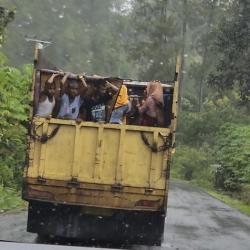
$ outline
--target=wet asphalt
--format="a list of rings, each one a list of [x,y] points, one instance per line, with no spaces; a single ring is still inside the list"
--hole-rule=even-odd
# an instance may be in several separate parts
[[[126,249],[130,248],[134,250],[169,250],[167,249],[179,250],[250,250],[250,218],[237,210],[228,206],[222,202],[212,197],[200,189],[185,182],[173,181],[170,187],[168,208],[164,236],[164,241],[161,247],[133,246],[105,246],[111,249],[124,247]],[[40,242],[35,234],[27,233],[26,231],[27,211],[0,213],[0,240],[5,241],[11,241],[25,243],[34,243],[32,244],[22,244],[17,248],[13,245],[14,249],[30,249],[34,250],[43,249],[80,249],[79,246],[83,249],[101,249],[99,245],[95,248],[91,247],[82,247],[84,245],[77,243],[75,247],[67,248],[73,243],[67,242],[54,242],[54,244],[63,244],[64,247],[57,246],[41,245],[48,242]],[[0,242],[0,249],[12,249],[9,243]]]

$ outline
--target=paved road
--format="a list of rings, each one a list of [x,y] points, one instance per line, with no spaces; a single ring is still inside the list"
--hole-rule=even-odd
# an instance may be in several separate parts
[[[235,209],[228,206],[222,202],[210,196],[201,190],[187,184],[181,183],[173,183],[169,197],[169,206],[168,215],[166,220],[165,239],[165,245],[172,248],[169,249],[216,250],[250,250],[250,217],[246,216]]]
[[[245,215],[217,200],[200,190],[188,184],[180,182],[175,182],[171,184],[169,199],[169,204],[168,215],[166,221],[164,240],[162,247],[133,246],[132,249],[137,250],[166,250],[170,249],[177,250],[235,250],[250,250],[250,217]],[[36,235],[25,232],[26,220],[26,210],[18,213],[10,213],[0,215],[0,240],[35,243],[36,241]]]

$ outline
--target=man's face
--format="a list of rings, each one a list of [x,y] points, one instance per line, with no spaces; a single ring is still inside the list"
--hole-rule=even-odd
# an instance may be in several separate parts
[[[100,84],[97,88],[98,94],[102,96],[106,93],[107,89],[106,84]]]
[[[79,95],[79,85],[78,83],[74,81],[74,82],[69,83],[68,90],[68,92],[69,96],[73,97],[77,97],[75,96]]]
[[[50,84],[46,84],[45,89],[46,87],[46,91],[49,96],[54,96],[55,95],[56,87],[54,83]]]

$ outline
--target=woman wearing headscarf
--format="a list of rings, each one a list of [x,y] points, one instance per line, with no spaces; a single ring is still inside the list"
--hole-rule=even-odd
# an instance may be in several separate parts
[[[164,125],[164,117],[163,108],[164,104],[163,97],[163,89],[161,83],[157,81],[153,81],[155,82],[149,82],[147,86],[146,92],[147,96],[145,101],[141,107],[139,107],[139,110],[141,118],[141,125],[146,126],[156,126],[163,127]]]

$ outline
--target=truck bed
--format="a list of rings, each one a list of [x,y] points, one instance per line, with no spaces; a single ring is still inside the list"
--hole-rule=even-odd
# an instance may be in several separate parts
[[[25,172],[25,187],[23,193],[25,200],[34,199],[57,202],[61,203],[65,202],[71,204],[80,204],[92,206],[129,209],[140,209],[140,207],[144,207],[150,210],[159,210],[159,208],[164,206],[168,185],[167,181],[169,172],[168,165],[168,161],[170,149],[164,150],[160,152],[153,152],[145,143],[142,138],[142,133],[149,143],[160,148],[163,144],[170,132],[169,128],[158,128],[126,125],[104,124],[89,122],[85,122],[77,123],[71,120],[49,119],[35,117],[33,120],[32,129],[33,136],[31,140],[29,152],[29,163]]]

